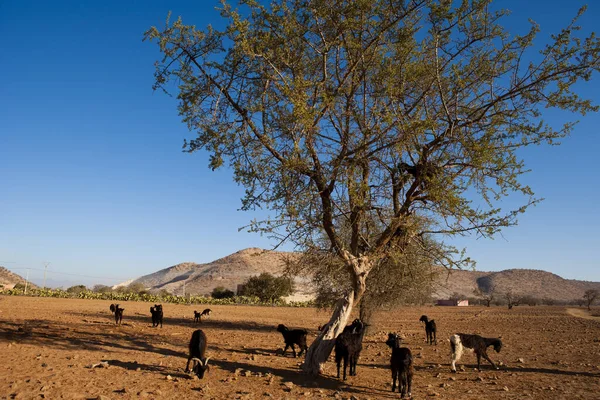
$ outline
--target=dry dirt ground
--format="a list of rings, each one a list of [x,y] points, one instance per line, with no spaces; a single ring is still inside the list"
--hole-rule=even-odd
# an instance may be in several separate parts
[[[326,322],[328,314],[312,309],[275,308],[243,306],[211,306],[214,315],[200,325],[208,336],[212,368],[203,380],[193,379],[184,373],[187,345],[192,332],[200,326],[193,323],[193,310],[201,307],[164,304],[164,328],[151,328],[149,303],[127,302],[120,305],[125,308],[123,326],[115,326],[107,301],[0,297],[0,399],[40,399],[126,399],[143,398],[164,399],[201,398],[214,399],[303,398],[380,399],[400,398],[390,391],[389,349],[384,344],[388,331],[400,332],[416,357],[412,398],[469,399],[600,399],[600,322],[569,314],[564,307],[518,307],[510,311],[502,308],[411,307],[380,313],[372,330],[366,337],[356,376],[342,382],[335,378],[335,366],[331,360],[327,363],[324,376],[314,379],[299,372],[300,359],[279,355],[284,341],[275,328],[278,323],[310,329],[309,342],[315,338],[317,325]],[[505,346],[500,354],[490,351],[491,359],[503,362],[498,372],[485,364],[480,372],[474,371],[475,356],[467,352],[461,360],[464,370],[452,375],[449,366],[449,335],[456,332],[477,333],[486,336],[501,336]],[[423,313],[436,320],[438,328],[438,346],[426,345],[424,327],[417,321]],[[106,367],[89,367],[104,361]]]

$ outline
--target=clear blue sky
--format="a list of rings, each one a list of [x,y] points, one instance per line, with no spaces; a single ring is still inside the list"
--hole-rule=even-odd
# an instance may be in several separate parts
[[[152,25],[162,25],[169,10],[199,27],[222,24],[215,7],[218,1],[122,1],[106,0],[101,2],[8,0],[0,3],[0,249],[0,264],[24,276],[26,268],[43,269],[43,263],[49,260],[49,283],[115,283],[185,261],[208,262],[246,247],[270,247],[267,238],[237,230],[256,215],[238,211],[243,190],[231,180],[231,172],[225,169],[213,173],[207,168],[207,154],[185,154],[180,151],[183,138],[192,136],[178,118],[173,99],[152,90],[154,61],[160,56],[155,44],[140,41],[144,31]],[[561,147],[536,147],[523,153],[533,171],[524,178],[545,201],[520,218],[520,226],[509,229],[495,241],[469,239],[454,243],[468,247],[469,254],[478,261],[478,269],[487,271],[514,268],[544,269],[568,278],[600,281],[598,256],[600,215],[596,207],[600,193],[598,158],[600,115],[587,115]],[[514,11],[505,24],[517,34],[525,31],[529,17],[541,24],[543,39],[569,21],[584,1],[502,1],[497,3]],[[593,1],[582,23],[586,32],[599,24],[600,4]],[[600,76],[581,89],[600,104]],[[39,283],[43,273],[33,269],[29,276]],[[55,272],[100,277],[96,279],[65,275]],[[560,117],[547,115],[549,122]]]

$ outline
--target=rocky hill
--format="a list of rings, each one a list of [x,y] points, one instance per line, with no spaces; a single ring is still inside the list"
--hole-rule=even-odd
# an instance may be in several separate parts
[[[182,263],[133,280],[152,290],[164,289],[171,293],[182,295],[185,287],[185,293],[205,295],[211,293],[215,287],[222,286],[236,292],[237,286],[250,277],[266,271],[278,276],[282,273],[286,259],[297,257],[295,253],[271,251],[255,248],[249,248],[209,263],[201,264],[190,262]],[[499,294],[509,290],[518,295],[527,294],[537,298],[548,298],[556,300],[567,301],[581,298],[586,289],[600,289],[600,283],[564,279],[557,275],[540,270],[510,269],[498,272],[469,271],[464,270],[441,273],[434,287],[434,298],[447,298],[455,293],[469,297],[473,297],[473,291],[478,288],[485,290],[494,285]],[[295,278],[297,292],[293,299],[298,300],[312,298],[311,288],[307,279]]]
[[[25,279],[19,275],[12,272],[1,266],[0,267],[0,285],[5,288],[9,289],[13,288],[15,284],[20,283],[25,284]],[[38,287],[30,282],[31,287]]]
[[[509,269],[497,272],[463,271],[453,271],[449,274],[443,274],[443,278],[438,281],[435,297],[440,298],[447,298],[455,292],[468,297],[473,297],[473,291],[478,288],[486,291],[493,287],[497,293],[505,293],[510,290],[517,295],[528,295],[540,299],[545,298],[562,301],[568,301],[576,299],[581,299],[585,291],[589,289],[595,289],[600,291],[600,283],[565,279],[555,274],[541,270],[519,269]]]
[[[268,272],[278,276],[282,274],[286,259],[297,257],[295,253],[285,252],[269,251],[257,248],[248,248],[209,263],[201,264],[190,262],[181,263],[134,280],[133,283],[140,283],[151,290],[159,290],[164,289],[171,293],[179,295],[186,293],[194,295],[203,295],[210,294],[215,287],[221,286],[231,290],[235,293],[239,284],[241,284],[250,277],[264,272]],[[302,278],[295,278],[296,292],[292,299],[297,300],[305,300],[311,298],[309,285],[307,280]]]

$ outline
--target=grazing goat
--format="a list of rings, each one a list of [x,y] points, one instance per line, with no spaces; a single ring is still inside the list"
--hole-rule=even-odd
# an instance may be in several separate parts
[[[291,347],[294,357],[296,357],[296,353],[294,345],[298,345],[300,351],[298,355],[302,356],[303,352],[307,350],[307,344],[306,340],[307,334],[307,330],[303,329],[295,329],[291,330],[282,324],[278,324],[277,331],[281,333],[284,339],[285,347],[283,353],[284,357],[288,347]]]
[[[390,362],[392,374],[392,392],[394,392],[396,388],[396,383],[398,380],[398,392],[401,393],[401,398],[404,398],[406,394],[411,398],[411,391],[413,372],[413,358],[410,349],[400,347],[401,341],[400,337],[394,333],[389,333],[386,343],[392,350],[392,353]]]
[[[437,330],[436,328],[436,324],[434,320],[428,320],[428,318],[426,315],[422,315],[419,320],[420,321],[425,323],[426,337],[426,342],[430,344],[430,345],[434,343],[435,341],[435,345],[437,345],[437,341],[436,334]]]
[[[154,307],[150,307],[150,311],[152,315],[152,327],[156,327],[160,324],[161,329],[162,328],[163,322],[163,310],[162,305],[156,305],[156,303]]]
[[[194,322],[201,322],[202,317],[205,316],[210,316],[210,315],[212,311],[211,309],[206,309],[201,312],[194,311]]]
[[[111,304],[110,307],[111,312],[114,313],[115,321],[116,324],[121,324],[123,315],[124,308],[120,308],[119,305],[120,304]]]
[[[207,339],[205,333],[201,330],[197,330],[193,332],[189,345],[189,355],[185,370],[186,374],[190,372],[189,365],[193,361],[192,370],[201,380],[203,378],[205,373],[209,370],[208,362],[211,357],[205,358],[205,356],[207,345]]]
[[[343,361],[343,380],[346,380],[347,367],[349,363],[350,369],[349,373],[351,377],[356,375],[356,367],[362,348],[362,342],[365,331],[365,326],[359,319],[355,319],[352,324],[344,328],[344,330],[337,338],[335,342],[335,359],[337,366],[337,378],[340,379],[340,367],[342,359]]]
[[[456,372],[456,362],[460,360],[464,348],[471,349],[474,351],[477,357],[477,369],[480,370],[480,365],[481,357],[485,358],[495,369],[499,369],[487,355],[487,347],[494,346],[494,350],[499,353],[502,347],[502,343],[500,339],[496,338],[486,338],[476,335],[458,333],[451,336],[450,340],[452,355],[451,368],[452,372]]]

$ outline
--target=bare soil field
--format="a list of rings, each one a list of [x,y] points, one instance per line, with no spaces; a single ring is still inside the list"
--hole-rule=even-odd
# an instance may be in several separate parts
[[[164,304],[164,328],[151,328],[150,303],[127,302],[120,305],[125,308],[123,326],[115,326],[107,301],[10,297],[0,297],[0,399],[135,399],[139,398],[158,399],[204,398],[211,399],[307,398],[384,399],[399,398],[399,393],[391,393],[390,350],[384,344],[388,332],[399,332],[415,357],[415,374],[413,382],[413,398],[466,399],[600,399],[600,322],[570,314],[563,307],[518,307],[510,311],[504,308],[411,307],[380,313],[365,340],[356,375],[343,382],[335,378],[335,366],[330,357],[323,376],[315,378],[303,374],[299,369],[300,359],[280,355],[283,344],[282,336],[275,329],[278,323],[309,329],[309,343],[316,336],[317,326],[327,321],[329,314],[312,309],[280,308],[245,306],[211,306],[214,315],[200,324],[193,324],[193,311],[204,307]],[[501,336],[504,344],[501,354],[489,351],[491,359],[502,364],[500,370],[494,370],[486,363],[478,373],[474,354],[466,353],[458,364],[465,367],[456,374],[450,372],[449,336],[455,332],[476,333],[489,337]],[[184,374],[187,355],[187,346],[193,330],[202,328],[208,336],[211,369],[202,381]],[[423,313],[435,319],[438,327],[438,346],[425,345],[425,328],[417,321]]]

